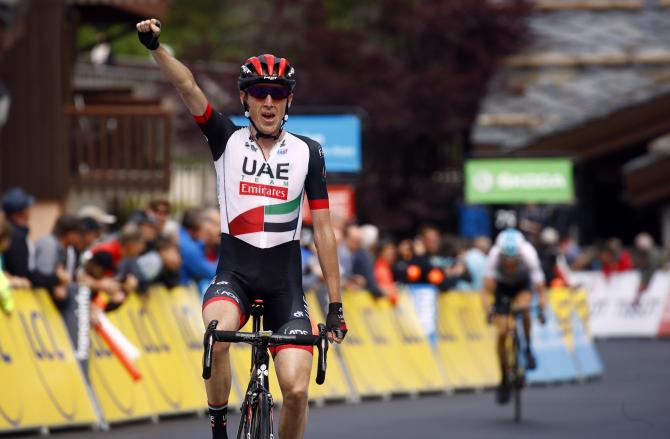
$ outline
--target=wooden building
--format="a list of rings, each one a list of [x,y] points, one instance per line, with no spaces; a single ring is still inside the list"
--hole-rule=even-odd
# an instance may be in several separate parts
[[[51,200],[62,204],[73,187],[104,187],[166,190],[169,182],[171,139],[170,112],[162,107],[160,99],[138,99],[127,89],[115,90],[110,94],[89,90],[76,98],[73,83],[76,32],[82,22],[106,25],[122,22],[127,24],[132,32],[134,22],[148,16],[165,17],[169,8],[169,0],[20,0],[7,10],[11,18],[0,34],[0,41],[4,41],[9,28],[11,40],[0,46],[0,78],[12,99],[7,120],[0,130],[0,193],[13,186],[20,186],[40,200]]]

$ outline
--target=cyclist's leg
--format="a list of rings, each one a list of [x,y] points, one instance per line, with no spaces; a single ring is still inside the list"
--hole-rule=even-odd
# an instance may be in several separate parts
[[[511,298],[509,294],[509,289],[505,284],[497,283],[495,290],[495,302],[493,310],[493,322],[496,328],[497,337],[496,340],[496,347],[501,369],[501,376],[502,380],[506,379],[507,359],[506,341],[509,331],[509,317],[511,302]]]
[[[271,351],[274,357],[278,381],[282,392],[283,401],[279,424],[279,437],[300,439],[303,435],[307,419],[308,407],[308,391],[312,362],[312,356],[313,346],[301,346],[285,345]],[[312,333],[312,328],[302,288],[295,283],[283,290],[266,297],[265,319],[264,323],[266,328],[280,334],[300,334],[307,335]]]
[[[497,283],[495,291],[495,300],[493,322],[496,328],[497,336],[496,345],[499,361],[501,373],[501,380],[496,392],[496,401],[501,404],[508,402],[510,395],[508,377],[507,339],[509,332],[509,316],[511,301],[509,294],[509,289],[505,284]]]
[[[507,360],[506,340],[509,330],[509,316],[506,314],[496,314],[493,318],[493,322],[496,328],[497,336],[496,347],[501,369],[501,378],[506,380]]]
[[[246,297],[241,293],[241,288],[231,279],[229,274],[218,274],[206,291],[203,300],[202,316],[205,327],[213,320],[218,320],[217,330],[238,330],[244,323],[248,315],[246,310],[251,309],[242,299]],[[211,379],[205,381],[205,385],[209,408],[210,420],[212,426],[214,438],[225,437],[227,406],[231,385],[231,373],[229,351],[230,343],[215,343],[213,351]]]
[[[530,346],[531,322],[530,313],[530,309],[532,301],[532,294],[529,289],[525,289],[516,294],[514,306],[515,308],[523,311],[523,325],[525,336],[526,346]]]
[[[530,312],[530,308],[532,301],[532,293],[527,287],[516,295],[514,307],[523,311],[523,324],[525,343],[525,353],[527,361],[527,369],[532,370],[536,368],[536,361],[531,350],[531,332],[532,328]]]
[[[312,362],[312,353],[300,347],[290,347],[279,350],[274,358],[278,381],[282,392],[283,402],[279,424],[279,438],[293,438],[298,439],[303,437],[308,414],[308,391]]]

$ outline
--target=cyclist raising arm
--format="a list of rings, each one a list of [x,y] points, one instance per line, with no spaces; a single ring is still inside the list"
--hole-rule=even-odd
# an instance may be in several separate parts
[[[484,288],[482,294],[482,300],[486,313],[490,312],[490,296],[494,294],[495,302],[493,313],[493,321],[497,331],[497,351],[500,362],[502,378],[495,397],[499,403],[505,403],[510,399],[509,384],[507,380],[507,353],[505,341],[510,330],[509,323],[510,309],[518,309],[523,311],[523,324],[526,341],[526,350],[527,366],[529,370],[535,369],[536,363],[530,347],[531,323],[529,310],[532,300],[532,287],[538,292],[540,309],[543,310],[546,302],[545,289],[545,279],[536,250],[523,236],[520,231],[510,228],[501,232],[489,253],[484,278]],[[543,321],[543,312],[539,313]]]
[[[205,327],[213,320],[219,320],[218,330],[239,330],[248,318],[253,302],[260,299],[265,302],[264,328],[280,334],[310,334],[312,330],[302,287],[300,246],[299,241],[304,196],[308,198],[313,219],[318,257],[327,282],[330,303],[326,322],[329,340],[341,343],[347,331],[342,310],[335,239],[330,222],[324,157],[321,146],[311,139],[283,131],[295,84],[295,71],[286,59],[267,54],[249,58],[241,67],[238,81],[240,99],[250,123],[248,127],[237,127],[227,118],[213,110],[188,68],[161,47],[158,40],[161,30],[158,22],[152,19],[137,23],[139,39],[150,51],[162,72],[175,87],[203,133],[213,155],[221,215],[221,250],[217,274],[204,294],[202,314]],[[307,414],[307,393],[312,361],[312,347],[285,345],[273,351],[278,379],[284,401],[279,426],[280,437],[288,439],[303,437]],[[228,343],[216,343],[211,378],[205,382],[214,439],[226,438],[226,417],[231,378]]]

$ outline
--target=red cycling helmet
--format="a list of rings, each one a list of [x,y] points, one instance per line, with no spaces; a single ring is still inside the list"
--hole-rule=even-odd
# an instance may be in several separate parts
[[[271,54],[265,54],[252,57],[246,60],[240,69],[240,75],[238,79],[238,88],[242,91],[253,85],[261,83],[272,83],[286,86],[292,93],[296,83],[295,71],[287,59],[278,57]]]

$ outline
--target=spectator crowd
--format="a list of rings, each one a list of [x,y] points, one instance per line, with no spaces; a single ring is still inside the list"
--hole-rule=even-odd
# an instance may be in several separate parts
[[[61,307],[73,299],[72,284],[88,286],[93,293],[93,302],[109,311],[121,305],[130,292],[136,291],[141,297],[148,297],[151,285],[158,284],[170,288],[180,285],[195,285],[202,293],[215,275],[219,257],[220,216],[217,208],[190,208],[183,212],[179,224],[173,217],[169,201],[165,199],[150,200],[144,209],[132,213],[124,224],[119,224],[116,217],[93,205],[83,207],[75,213],[65,213],[57,218],[50,234],[33,242],[30,238],[30,215],[34,198],[20,188],[11,188],[2,195],[2,213],[0,219],[0,307],[10,314],[14,308],[11,289],[43,288],[48,290],[56,306]],[[398,298],[398,284],[429,283],[444,291],[452,290],[481,291],[486,258],[492,242],[488,236],[478,236],[471,239],[445,235],[432,225],[422,226],[415,237],[398,240],[380,236],[376,226],[350,223],[332,214],[343,288],[368,292],[377,298],[386,297],[395,305]],[[605,276],[632,269],[640,269],[641,279],[637,302],[649,285],[654,272],[668,263],[668,252],[655,244],[650,234],[642,232],[638,235],[631,250],[625,249],[620,240],[613,238],[582,250],[570,236],[562,236],[552,227],[541,227],[525,233],[538,250],[548,284],[574,286],[571,276],[572,270],[601,270]],[[320,268],[311,229],[305,224],[301,237],[303,281],[305,290],[315,290],[323,301],[326,296],[326,289]]]

